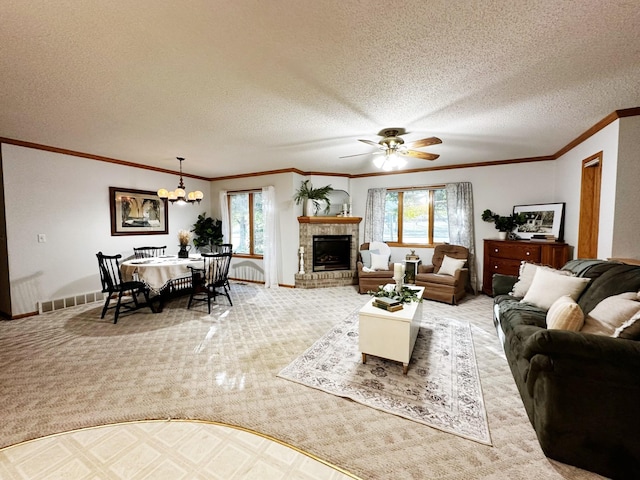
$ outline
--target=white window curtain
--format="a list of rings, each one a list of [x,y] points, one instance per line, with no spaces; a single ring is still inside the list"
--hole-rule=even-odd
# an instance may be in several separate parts
[[[264,240],[263,263],[265,283],[265,288],[278,288],[278,268],[277,245],[277,220],[276,209],[275,188],[272,186],[262,187],[262,204],[264,227]]]
[[[373,188],[368,190],[364,222],[364,242],[383,241],[384,229],[384,216],[385,212],[386,188]]]
[[[222,227],[223,243],[231,243],[230,232],[230,226],[229,209],[227,191],[221,191],[219,195],[220,202],[221,216]]]
[[[449,240],[451,244],[460,245],[466,247],[469,251],[468,265],[469,271],[470,286],[475,294],[477,291],[477,273],[475,247],[475,237],[473,215],[473,199],[472,184],[469,182],[461,182],[446,185],[447,201],[447,208],[449,227]]]

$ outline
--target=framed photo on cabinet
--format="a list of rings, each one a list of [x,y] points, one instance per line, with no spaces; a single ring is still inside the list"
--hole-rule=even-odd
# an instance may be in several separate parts
[[[519,214],[524,214],[526,218],[526,223],[517,227],[514,232],[517,236],[523,239],[548,238],[552,236],[557,241],[563,241],[564,227],[564,217],[565,203],[548,203],[544,204],[520,205],[514,206],[513,211],[514,215]]]

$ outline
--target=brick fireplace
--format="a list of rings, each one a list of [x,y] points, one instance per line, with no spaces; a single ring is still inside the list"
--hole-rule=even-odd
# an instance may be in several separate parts
[[[357,271],[356,266],[359,243],[359,225],[362,220],[362,217],[327,217],[318,216],[314,217],[298,217],[299,227],[299,245],[304,248],[304,274],[295,273],[295,288],[319,288],[337,286],[353,285],[357,284]],[[351,236],[350,257],[348,269],[321,271],[313,271],[314,237]],[[299,252],[298,254],[298,266],[299,264]]]

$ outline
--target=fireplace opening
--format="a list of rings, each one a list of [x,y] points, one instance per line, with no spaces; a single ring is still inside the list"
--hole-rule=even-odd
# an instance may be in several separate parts
[[[351,239],[352,235],[325,235],[323,236],[313,236],[313,271],[350,270]]]

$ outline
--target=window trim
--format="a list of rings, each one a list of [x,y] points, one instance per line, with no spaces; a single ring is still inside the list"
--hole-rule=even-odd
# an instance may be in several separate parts
[[[434,242],[433,238],[434,232],[434,213],[435,209],[434,204],[434,200],[435,190],[444,190],[447,185],[434,185],[430,186],[418,186],[410,187],[388,188],[387,192],[398,192],[398,230],[397,235],[398,241],[385,241],[391,247],[420,248],[434,248],[435,246],[444,244],[447,242]],[[429,190],[429,212],[428,243],[424,244],[418,243],[402,243],[404,223],[402,220],[403,216],[404,202],[400,200],[403,199],[403,193],[409,191],[416,190]]]
[[[249,253],[233,253],[232,257],[242,258],[263,259],[264,255],[263,254],[255,253],[254,219],[254,206],[253,195],[256,193],[262,194],[262,189],[247,189],[243,190],[227,191],[227,196],[228,218],[232,219],[231,209],[232,205],[231,198],[232,195],[245,194],[249,195],[248,199],[249,235]],[[229,226],[229,230],[230,236],[232,231],[231,226]]]

